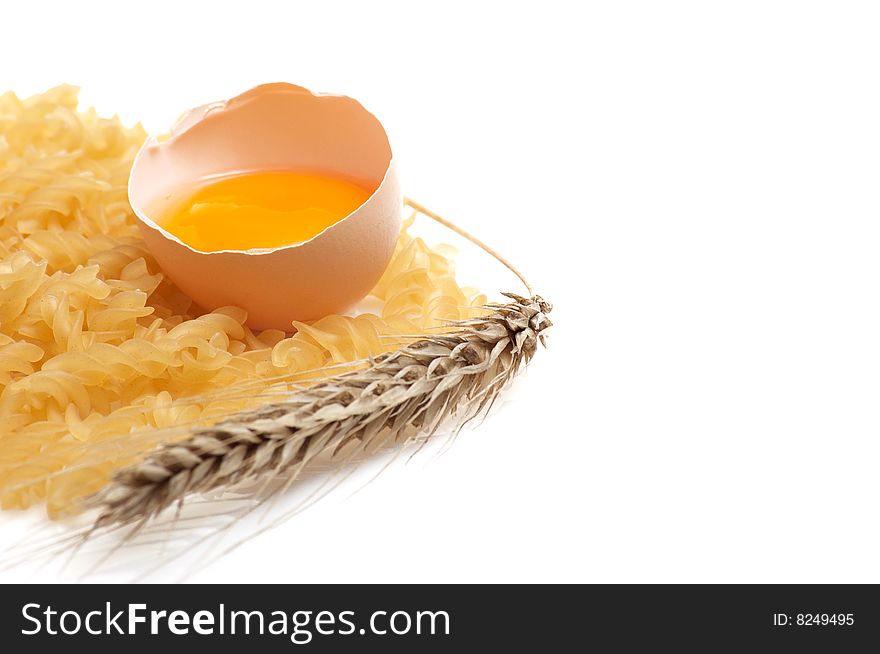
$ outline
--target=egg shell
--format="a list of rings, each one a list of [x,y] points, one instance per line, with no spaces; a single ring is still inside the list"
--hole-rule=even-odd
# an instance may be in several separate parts
[[[148,139],[134,160],[129,181],[129,198],[145,240],[164,273],[199,305],[207,309],[234,304],[248,311],[248,325],[257,329],[274,328],[291,331],[291,320],[305,321],[345,311],[368,293],[386,269],[399,235],[403,206],[402,190],[386,132],[380,122],[357,101],[345,96],[315,93],[293,84],[276,83],[258,86],[230,100],[198,107],[183,115],[167,137]],[[369,198],[353,212],[306,242],[277,248],[204,252],[194,249],[163,229],[156,220],[212,177],[238,173],[270,170],[307,170],[339,173],[376,188]]]

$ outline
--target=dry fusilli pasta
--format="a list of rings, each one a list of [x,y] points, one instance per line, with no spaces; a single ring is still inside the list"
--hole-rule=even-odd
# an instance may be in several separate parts
[[[405,225],[390,265],[372,293],[377,311],[356,316],[331,315],[309,324],[295,323],[293,335],[276,330],[250,331],[244,310],[231,306],[204,313],[166,279],[144,246],[127,200],[126,185],[131,161],[146,135],[140,126],[125,128],[118,119],[100,119],[93,110],[77,112],[77,89],[63,85],[23,101],[10,92],[0,96],[0,501],[3,507],[23,507],[46,498],[51,515],[69,508],[73,500],[104,485],[111,472],[152,445],[147,428],[208,421],[289,391],[325,366],[357,360],[397,347],[400,335],[420,333],[450,320],[474,316],[485,299],[473,290],[458,287],[450,257],[409,234]]]

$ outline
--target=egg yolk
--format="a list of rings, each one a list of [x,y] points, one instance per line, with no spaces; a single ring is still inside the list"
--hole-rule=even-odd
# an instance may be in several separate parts
[[[272,248],[304,242],[345,217],[366,201],[372,192],[347,179],[322,173],[290,171],[268,171],[233,175],[207,183],[168,213],[161,222],[162,227],[188,245],[200,251],[241,250],[256,248]]]

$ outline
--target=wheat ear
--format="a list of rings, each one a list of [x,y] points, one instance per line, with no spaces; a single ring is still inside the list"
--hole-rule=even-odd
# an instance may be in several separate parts
[[[118,471],[107,486],[87,501],[101,508],[95,528],[145,521],[188,495],[284,475],[291,484],[306,465],[320,455],[336,453],[352,443],[367,451],[378,440],[398,443],[409,438],[416,429],[430,437],[444,421],[455,416],[461,424],[490,407],[500,391],[533,356],[551,323],[547,316],[552,306],[534,293],[523,277],[512,265],[475,238],[409,199],[408,205],[455,230],[497,258],[522,280],[531,297],[505,293],[510,302],[487,305],[488,316],[453,323],[449,332],[439,335],[425,335],[400,350],[375,357],[367,368],[344,374],[292,394],[288,399],[234,415],[214,425],[196,429],[183,440],[160,445],[139,462]]]

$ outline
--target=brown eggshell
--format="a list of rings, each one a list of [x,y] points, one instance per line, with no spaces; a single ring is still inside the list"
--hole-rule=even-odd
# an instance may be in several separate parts
[[[379,121],[350,97],[315,93],[295,85],[278,83],[259,86],[230,100],[197,107],[183,116],[165,139],[149,138],[134,161],[129,182],[129,198],[151,253],[174,283],[207,310],[233,304],[248,311],[248,324],[256,329],[275,328],[291,331],[291,320],[309,320],[344,311],[368,293],[386,268],[398,238],[402,212],[402,191],[387,135]],[[306,242],[277,248],[210,252],[197,251],[163,229],[157,221],[208,178],[235,173],[269,170],[308,170],[340,173],[376,189],[360,208]]]

